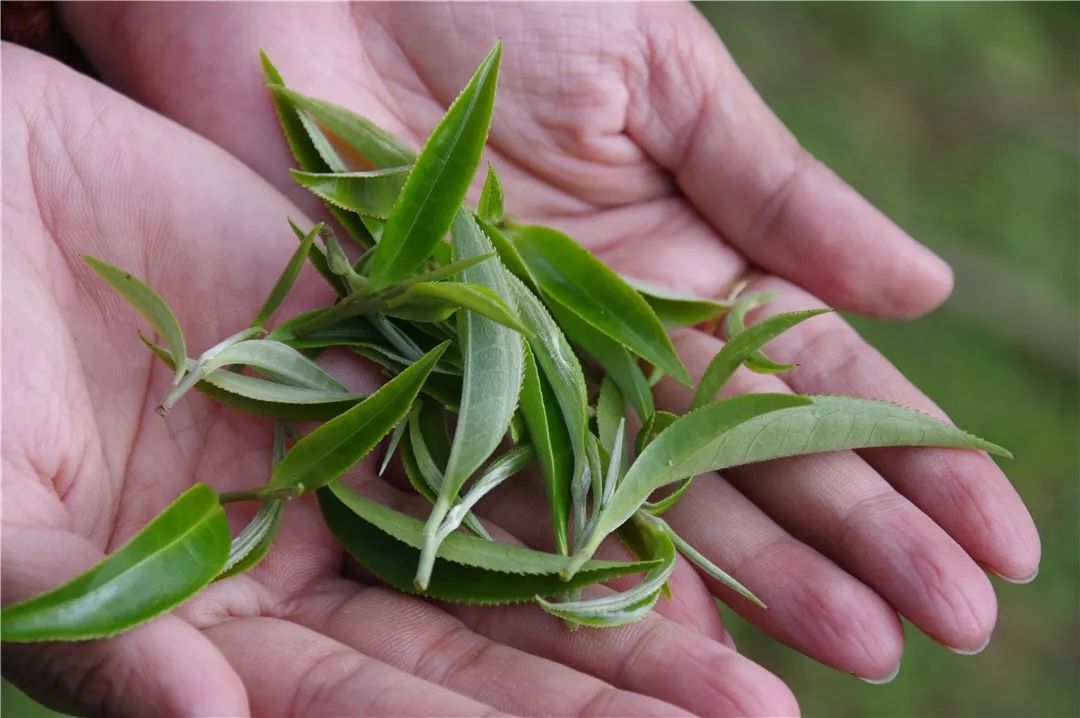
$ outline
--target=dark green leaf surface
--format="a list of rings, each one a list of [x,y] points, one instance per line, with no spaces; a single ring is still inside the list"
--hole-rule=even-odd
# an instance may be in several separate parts
[[[406,416],[421,387],[446,347],[444,343],[430,352],[366,399],[344,413],[322,425],[298,441],[275,468],[271,482],[273,487],[296,486],[306,491],[315,489],[339,477],[374,448],[383,437]]]
[[[292,170],[291,175],[299,184],[330,204],[355,212],[383,219],[388,218],[408,174],[408,168],[392,168],[365,172],[317,173]]]
[[[141,314],[149,321],[154,329],[163,339],[172,359],[175,373],[174,384],[180,382],[185,372],[187,355],[183,333],[168,304],[152,289],[125,270],[97,259],[89,255],[83,255],[84,261],[119,293]]]
[[[126,544],[87,572],[49,592],[0,610],[0,631],[5,642],[20,642],[93,639],[108,636],[131,628],[175,607],[207,585],[222,569],[230,550],[231,538],[225,514],[214,491],[204,484],[196,484],[177,499]]]
[[[402,294],[387,303],[387,308],[396,312],[407,307],[446,307],[463,308],[477,313],[523,334],[529,333],[507,303],[490,289],[484,286],[462,282],[443,281],[441,282],[422,282],[412,286]]]
[[[696,389],[690,409],[696,409],[714,400],[729,379],[741,364],[757,353],[768,342],[790,328],[808,319],[832,311],[825,309],[813,310],[778,314],[760,322],[749,329],[731,337],[710,363],[703,374]]]
[[[566,235],[546,227],[530,226],[517,228],[514,235],[515,244],[533,276],[545,294],[595,328],[680,381],[689,384],[690,378],[678,357],[659,318],[641,295],[598,259]]]
[[[690,326],[715,319],[728,312],[734,303],[730,301],[709,299],[684,294],[656,286],[644,281],[624,276],[623,278],[627,283],[638,291],[666,326]]]
[[[447,536],[439,551],[436,569],[424,595],[445,600],[485,604],[496,604],[532,601],[536,595],[551,596],[624,575],[650,570],[656,562],[624,562],[594,561],[587,563],[571,581],[563,582],[557,574],[566,564],[566,557],[484,540],[461,532]],[[424,531],[422,522],[366,499],[334,482],[318,492],[319,503],[328,526],[353,557],[382,580],[402,591],[416,593],[413,581]]]
[[[413,166],[388,219],[371,266],[370,279],[376,288],[386,287],[410,275],[426,260],[448,231],[463,201],[481,157],[491,118],[502,48],[501,44],[496,44],[432,133]]]
[[[520,399],[520,407],[544,480],[551,512],[556,549],[564,555],[569,549],[567,530],[571,500],[570,489],[574,467],[574,460],[565,421],[553,392],[545,378],[540,374],[531,350],[526,345],[524,371]]]

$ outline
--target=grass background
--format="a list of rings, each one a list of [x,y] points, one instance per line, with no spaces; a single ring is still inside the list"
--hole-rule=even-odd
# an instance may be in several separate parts
[[[964,426],[1006,446],[1017,455],[1006,468],[1037,519],[1045,553],[1039,578],[1027,587],[998,582],[1001,617],[989,648],[977,657],[955,656],[908,626],[908,645],[899,678],[887,686],[872,686],[822,667],[767,639],[726,611],[740,650],[777,672],[793,687],[807,716],[1080,716],[1080,489],[1078,352],[1080,247],[1080,45],[1080,5],[1010,4],[705,4],[699,5],[764,97],[810,150],[836,170],[911,233],[951,260],[956,270],[956,295],[937,313],[911,324],[854,319],[855,326]],[[49,714],[5,683],[2,704],[3,715],[35,717]]]

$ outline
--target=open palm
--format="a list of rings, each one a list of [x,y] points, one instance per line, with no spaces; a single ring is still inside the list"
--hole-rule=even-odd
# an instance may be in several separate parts
[[[222,491],[263,483],[268,479],[271,427],[192,395],[163,419],[152,412],[170,376],[134,339],[132,312],[78,259],[84,252],[107,258],[147,278],[175,306],[196,352],[246,324],[295,245],[283,218],[305,219],[294,205],[221,149],[74,72],[25,50],[5,46],[4,115],[4,442],[4,602],[18,600],[63,581],[119,546],[192,482],[203,481]],[[179,611],[108,642],[4,646],[4,672],[39,696],[93,714],[295,715],[478,715],[490,712],[613,715],[794,713],[794,704],[783,684],[724,645],[725,634],[700,578],[684,564],[674,580],[681,598],[649,621],[616,631],[567,633],[554,618],[528,607],[493,610],[446,608],[346,577],[346,559],[310,500],[291,502],[280,538],[266,561],[248,574],[215,584]],[[408,498],[366,466],[353,477],[385,502],[407,507]],[[328,299],[319,278],[304,276],[286,309],[301,310]],[[341,363],[336,372],[359,389],[375,380],[354,365]],[[539,542],[539,529],[525,525],[516,538]],[[251,512],[230,515],[237,532]],[[509,495],[498,502],[507,511],[521,502]]]

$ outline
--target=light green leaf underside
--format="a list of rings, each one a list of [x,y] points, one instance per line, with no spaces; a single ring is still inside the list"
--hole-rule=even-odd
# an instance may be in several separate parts
[[[407,167],[363,172],[315,173],[292,170],[291,175],[301,185],[325,201],[347,210],[383,219],[388,217],[403,186],[409,171]]]
[[[217,580],[219,580],[243,573],[251,569],[261,561],[269,550],[279,530],[285,502],[279,499],[265,503],[238,536],[233,539],[228,558]]]
[[[231,541],[228,524],[215,492],[204,484],[196,484],[178,498],[121,548],[88,571],[54,590],[0,610],[0,631],[5,642],[84,640],[109,636],[131,628],[175,607],[207,585],[221,570],[229,553]]]

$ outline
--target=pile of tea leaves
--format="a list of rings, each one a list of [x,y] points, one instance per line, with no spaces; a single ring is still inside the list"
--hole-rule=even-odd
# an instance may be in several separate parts
[[[132,274],[92,257],[85,260],[152,325],[157,340],[138,336],[172,371],[173,379],[157,410],[163,415],[194,391],[275,426],[274,458],[266,485],[220,494],[201,482],[182,494],[127,544],[86,573],[53,590],[2,610],[4,641],[79,640],[113,635],[173,608],[211,583],[251,569],[271,550],[288,501],[313,493],[329,528],[357,562],[396,589],[445,600],[484,604],[532,602],[573,625],[614,626],[643,618],[662,596],[678,555],[753,601],[753,594],[680,537],[661,516],[683,496],[695,475],[779,457],[864,447],[930,445],[1008,453],[957,428],[903,407],[856,397],[753,394],[715,400],[740,365],[764,374],[790,370],[761,353],[766,342],[822,311],[781,313],[748,327],[744,317],[771,297],[757,293],[718,301],[674,294],[619,276],[566,235],[548,227],[519,225],[505,214],[499,176],[489,167],[476,209],[464,203],[480,162],[492,116],[502,48],[496,44],[418,153],[362,116],[289,89],[265,55],[263,63],[282,129],[298,164],[294,179],[321,199],[347,237],[345,247],[328,224],[293,228],[298,246],[251,324],[192,359],[180,326],[165,301]],[[489,492],[507,481],[542,481],[547,502],[534,510],[552,526],[551,553],[493,540],[475,510]],[[667,334],[668,328],[724,320],[727,342],[698,382],[690,410],[682,416],[656,409],[650,388],[664,375],[692,384]],[[396,456],[416,493],[432,505],[425,521],[400,512],[347,487],[340,478],[382,444],[384,468]],[[333,347],[381,368],[388,380],[370,395],[353,393],[316,360]],[[306,263],[314,267],[337,296],[331,305],[270,323]],[[260,503],[256,517],[233,537],[222,506],[235,500]],[[597,561],[592,555],[610,535],[625,543],[637,560]],[[595,593],[581,589],[634,573],[641,577],[630,589]]]

